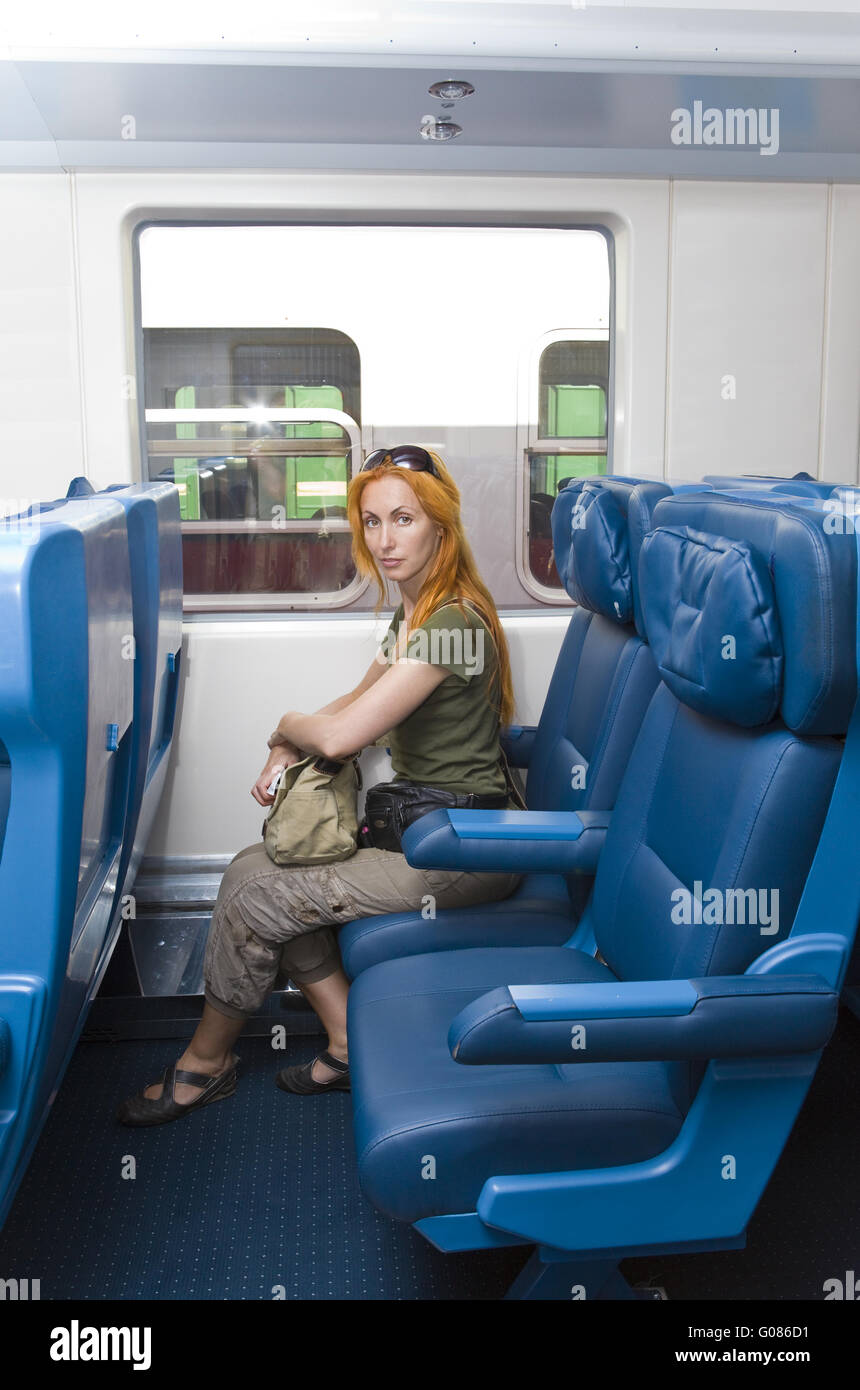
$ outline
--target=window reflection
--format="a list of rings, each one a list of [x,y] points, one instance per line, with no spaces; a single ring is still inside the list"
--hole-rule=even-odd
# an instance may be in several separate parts
[[[174,481],[180,494],[187,594],[338,594],[355,579],[346,520],[347,487],[360,430],[360,380],[358,350],[350,338],[333,330],[145,329],[147,441],[150,477]]]

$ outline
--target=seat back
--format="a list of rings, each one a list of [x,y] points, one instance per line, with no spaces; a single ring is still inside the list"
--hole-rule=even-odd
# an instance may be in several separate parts
[[[553,546],[557,569],[566,589],[576,603],[549,686],[530,759],[526,788],[527,805],[534,810],[612,809],[638,724],[658,682],[651,654],[633,626],[633,576],[630,563],[626,510],[639,479],[594,477],[574,480],[557,498],[552,512]]]
[[[128,528],[134,622],[135,715],[132,748],[132,774],[128,822],[119,877],[119,895],[130,891],[142,858],[162,793],[167,769],[167,755],[173,735],[181,659],[183,582],[181,524],[178,488],[168,482],[110,486],[102,495],[114,498],[125,509]]]
[[[574,480],[557,496],[552,513],[553,547],[557,570],[568,593],[576,602],[547,693],[530,758],[526,786],[526,803],[530,810],[611,810],[640,724],[659,679],[649,649],[633,625],[633,578],[629,554],[627,508],[639,479],[595,477]],[[571,875],[567,886],[574,907],[581,911],[590,881]]]
[[[134,631],[125,634],[123,657],[131,663],[134,675],[134,717],[131,731],[129,799],[117,887],[117,904],[132,887],[151,830],[163,788],[175,718],[182,639],[182,539],[178,488],[170,483],[115,484],[98,493],[86,477],[74,477],[67,490],[66,500],[114,499],[126,513]]]
[[[601,955],[620,979],[648,980],[743,973],[760,954],[789,935],[826,815],[857,690],[854,654],[857,552],[853,539],[827,533],[820,504],[707,494],[687,494],[658,501],[638,555],[641,616],[663,681],[646,715],[626,773],[599,866],[588,916]]]
[[[0,1221],[69,1057],[90,996],[104,967],[127,814],[131,763],[134,663],[124,658],[124,640],[132,631],[132,604],[126,516],[118,502],[93,498],[44,504],[0,530],[0,624],[5,638],[0,666],[0,738],[8,759],[8,806],[0,867],[0,1014],[11,1036],[10,1063],[0,1080]]]

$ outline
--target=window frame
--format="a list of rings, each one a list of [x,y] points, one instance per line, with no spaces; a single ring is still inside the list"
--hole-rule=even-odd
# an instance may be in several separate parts
[[[145,455],[146,427],[144,418],[143,335],[141,294],[140,237],[149,228],[292,226],[471,228],[491,230],[522,227],[570,232],[594,232],[604,240],[608,259],[609,291],[608,329],[598,331],[609,338],[610,354],[607,411],[607,473],[611,472],[614,443],[615,357],[613,346],[616,324],[616,233],[611,225],[613,213],[604,221],[572,213],[569,218],[557,211],[502,211],[490,208],[457,213],[449,210],[351,207],[340,210],[313,204],[301,207],[231,208],[228,214],[197,208],[142,210],[132,214],[127,223],[131,244],[131,287],[134,352],[134,395],[137,405],[137,430],[133,445],[141,478],[147,472]],[[521,399],[534,379],[536,421],[540,353],[549,342],[579,334],[587,338],[594,330],[551,330],[521,353],[517,379],[517,392],[514,484],[516,503],[514,557],[516,574],[526,593],[542,604],[556,608],[573,606],[567,595],[538,584],[530,575],[524,553],[527,537],[522,479],[528,435],[528,405]],[[225,616],[267,616],[278,610],[301,616],[302,610],[316,610],[346,606],[343,601],[327,600],[326,595],[290,595],[285,592],[270,596],[273,601],[264,605],[259,594],[235,595],[236,603],[226,606],[222,596],[202,596],[218,602],[205,605],[204,619],[217,610]],[[365,455],[374,448],[373,427],[362,421],[362,450]],[[354,602],[369,588],[370,581],[365,579],[349,601]],[[184,602],[184,613],[189,616],[199,609]]]
[[[324,603],[328,609],[341,608],[352,602],[367,586],[369,580],[357,573],[344,590],[302,594],[285,591],[274,593],[209,594],[185,591],[184,610],[190,612],[206,612],[247,607],[247,599],[254,598],[256,608],[266,610],[283,608],[289,600],[319,605]],[[322,408],[284,408],[266,408],[266,419],[275,423],[333,423],[343,429],[349,437],[349,478],[353,476],[352,461],[362,451],[361,426],[344,412]],[[195,408],[145,408],[144,415],[146,423],[259,423],[259,410],[224,407]],[[197,520],[180,522],[182,535],[202,536],[208,534],[239,535],[270,533],[272,529],[270,523],[255,519],[237,519],[215,521]],[[291,519],[284,530],[291,533],[352,531],[347,519],[330,518],[316,521]],[[306,445],[309,440],[278,441]],[[171,445],[197,441],[169,440]]]
[[[517,422],[517,528],[516,567],[519,580],[529,595],[545,605],[574,608],[574,602],[566,592],[541,584],[532,574],[529,566],[530,456],[536,453],[577,456],[605,452],[608,476],[612,471],[612,384],[613,380],[612,339],[613,317],[611,313],[609,327],[568,328],[551,330],[537,338],[523,354],[520,365]],[[605,438],[541,438],[539,434],[540,364],[544,351],[556,342],[607,342],[609,346],[608,386],[606,403],[607,429]],[[610,302],[612,302],[612,267],[610,262]]]

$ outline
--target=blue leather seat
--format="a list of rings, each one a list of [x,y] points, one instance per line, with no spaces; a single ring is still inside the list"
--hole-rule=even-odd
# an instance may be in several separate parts
[[[73,478],[66,497],[79,499],[112,497],[126,512],[132,590],[134,650],[133,655],[134,683],[134,714],[130,755],[132,770],[127,817],[117,888],[117,905],[133,885],[153,823],[163,789],[174,725],[182,644],[182,598],[183,592],[181,524],[178,489],[171,483],[115,484],[98,494],[86,478]]]
[[[131,890],[148,840],[163,791],[174,727],[181,657],[183,584],[181,522],[178,488],[169,483],[148,483],[129,485],[115,485],[98,494],[112,497],[125,508],[128,527],[134,621],[135,655],[135,709],[129,813],[119,877],[119,895]]]
[[[4,1217],[83,1023],[87,1004],[107,964],[131,778],[134,663],[123,658],[124,640],[132,630],[132,600],[126,516],[118,502],[101,497],[44,504],[0,529],[0,626],[3,632],[3,660],[0,664],[0,741],[5,752],[8,807],[0,857],[0,1017],[9,1040],[8,1063],[0,1079],[0,1222]]]
[[[825,533],[819,513],[802,506],[693,493],[660,500],[638,560],[644,624],[662,676],[630,758],[575,946],[452,951],[390,961],[364,972],[350,991],[349,1026],[356,1141],[362,1189],[379,1210],[412,1224],[442,1250],[534,1241],[540,1247],[514,1290],[518,1296],[566,1297],[578,1281],[588,1296],[630,1296],[616,1269],[623,1256],[663,1249],[736,1248],[785,1142],[835,1020],[839,988],[860,912],[860,883],[838,869],[847,847],[856,841],[860,771],[860,715],[854,715],[835,793],[833,789],[857,692],[857,548],[853,538]],[[408,830],[403,844],[411,861],[436,867],[528,855],[516,836],[527,812],[436,812]],[[570,846],[559,836],[555,850],[561,859]]]
[[[508,730],[504,746],[511,765],[527,768],[526,803],[532,810],[611,812],[638,728],[659,679],[650,652],[633,626],[633,583],[627,535],[627,507],[639,479],[598,477],[576,480],[557,497],[552,514],[554,552],[559,575],[577,605],[564,638],[538,726]],[[439,910],[434,920],[424,920],[420,911],[381,915],[345,923],[338,936],[346,973],[353,978],[379,961],[466,945],[539,945],[564,943],[574,928],[592,883],[586,871],[566,875],[529,873],[508,900],[464,909]]]
[[[751,489],[746,486],[750,480],[745,478],[712,480],[714,487],[720,482],[720,490],[740,499],[754,497],[777,505],[796,486],[802,490],[798,498],[799,504],[818,511],[824,528],[839,534],[852,535],[860,528],[860,487],[844,484],[797,484],[796,479],[769,489],[761,479],[752,480],[759,485]],[[853,955],[847,966],[841,1000],[860,1019],[860,936],[855,942]],[[636,515],[639,532],[651,510],[640,503]]]

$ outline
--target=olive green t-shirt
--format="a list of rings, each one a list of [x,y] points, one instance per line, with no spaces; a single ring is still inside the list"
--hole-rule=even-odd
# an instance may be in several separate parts
[[[493,637],[475,610],[449,601],[438,608],[418,627],[410,631],[404,656],[444,667],[450,673],[424,702],[387,736],[396,777],[420,784],[439,787],[452,792],[494,795],[506,792],[505,778],[499,762],[498,665]],[[402,603],[395,613],[383,643],[389,662],[395,660],[394,644],[405,615]]]

